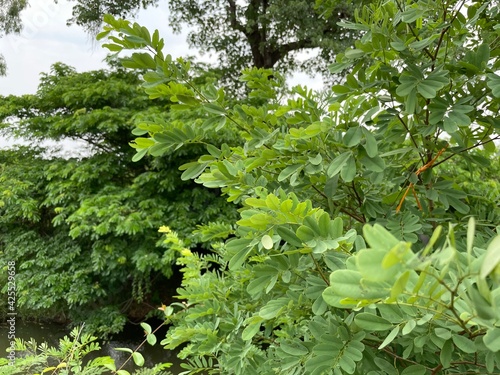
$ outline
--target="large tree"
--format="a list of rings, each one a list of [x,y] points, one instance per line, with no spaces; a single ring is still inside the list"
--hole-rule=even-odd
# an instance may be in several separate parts
[[[278,67],[282,70],[292,69],[300,65],[305,66],[297,57],[296,52],[320,48],[320,56],[328,61],[349,41],[352,33],[338,26],[338,22],[352,18],[354,6],[361,1],[350,2],[336,1],[333,10],[326,12],[312,0],[249,0],[245,1],[225,0],[202,0],[192,1],[170,0],[170,20],[174,30],[179,31],[184,24],[190,26],[189,41],[191,45],[198,48],[203,52],[215,52],[219,54],[221,69],[238,73],[242,68],[252,66],[259,68],[274,68]]]
[[[170,24],[177,33],[187,26],[190,30],[188,40],[191,46],[197,48],[203,53],[216,53],[220,59],[216,67],[223,77],[235,79],[243,68],[252,66],[266,68],[276,68],[281,71],[289,71],[299,67],[315,73],[326,70],[327,65],[336,53],[345,47],[352,39],[354,31],[339,27],[338,22],[352,19],[354,7],[361,4],[364,0],[349,2],[334,0],[330,1],[327,7],[314,0],[247,0],[243,1],[229,0],[199,0],[193,1],[169,0]],[[78,24],[92,34],[96,34],[101,25],[104,14],[131,18],[141,8],[158,5],[158,0],[71,0],[76,2],[73,8],[73,16],[68,22]],[[10,0],[9,22],[0,26],[6,30],[20,30],[19,13],[26,6],[28,1]],[[312,51],[312,58],[300,59],[297,53],[306,50]]]
[[[190,233],[199,223],[223,219],[233,211],[217,194],[190,183],[180,182],[177,166],[181,160],[189,161],[201,151],[195,147],[171,153],[157,160],[130,161],[134,151],[128,144],[132,137],[131,130],[135,121],[146,124],[150,121],[176,121],[169,113],[169,102],[164,100],[150,101],[138,86],[138,76],[119,69],[79,73],[64,64],[55,64],[51,73],[43,75],[38,92],[34,95],[0,97],[0,120],[4,134],[21,136],[32,142],[30,147],[0,151],[0,262],[14,261],[18,267],[16,273],[18,313],[25,316],[66,317],[74,322],[86,321],[87,325],[104,333],[112,333],[121,330],[127,317],[140,318],[170,297],[174,283],[171,279],[175,257],[159,240],[158,227],[166,225],[185,234]],[[45,140],[57,140],[74,139],[85,142],[91,153],[86,156],[56,157],[52,151],[35,147]],[[2,278],[1,287],[7,284]],[[197,247],[195,238],[191,244]]]

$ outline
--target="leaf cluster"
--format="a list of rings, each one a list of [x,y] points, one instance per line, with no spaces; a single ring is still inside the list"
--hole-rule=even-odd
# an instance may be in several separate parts
[[[187,237],[201,222],[220,221],[235,217],[235,210],[212,192],[193,183],[181,181],[177,165],[200,155],[202,151],[196,147],[166,154],[156,160],[132,162],[133,149],[128,146],[134,122],[170,121],[167,101],[151,102],[138,86],[138,76],[122,69],[81,73],[63,64],[55,64],[51,72],[42,76],[42,82],[36,95],[4,98],[0,107],[0,116],[5,134],[20,136],[36,144],[46,140],[76,139],[87,143],[87,155],[82,157],[54,156],[51,150],[32,146],[2,151],[0,165],[1,259],[15,261],[18,266],[16,277],[19,313],[25,316],[66,317],[75,322],[86,321],[88,329],[107,334],[120,332],[128,317],[141,318],[152,309],[148,304],[160,303],[173,293],[163,286],[153,292],[152,285],[163,285],[172,275],[176,255],[161,243],[158,227],[167,223]],[[201,243],[194,237],[189,246],[202,247]]]
[[[117,369],[114,359],[109,356],[102,356],[96,357],[96,353],[101,349],[96,337],[83,333],[83,326],[73,328],[69,336],[60,339],[58,347],[51,347],[46,343],[38,344],[32,339],[28,342],[16,338],[15,350],[18,354],[13,365],[3,358],[0,364],[0,374],[4,375],[27,374],[38,375],[48,373],[55,375],[99,375],[103,374],[122,375],[131,375],[127,370]],[[170,375],[171,373],[163,370],[170,364],[159,364],[151,368],[144,368],[134,371],[133,375]],[[130,351],[134,357],[137,366],[142,367],[144,363],[144,359],[140,353],[126,348],[118,348],[115,350]],[[150,326],[144,323],[145,330],[149,332],[148,337],[154,337]]]
[[[469,198],[457,181],[465,180],[467,164],[481,166],[487,183],[496,187],[498,125],[496,121],[499,101],[495,86],[498,63],[498,28],[490,21],[498,15],[490,2],[471,3],[464,14],[465,2],[386,2],[358,10],[356,23],[343,22],[342,26],[363,32],[362,38],[342,54],[331,68],[335,74],[350,68],[343,84],[332,87],[333,95],[318,94],[299,86],[286,95],[282,94],[283,79],[272,71],[261,69],[244,70],[242,79],[250,89],[248,101],[235,103],[226,99],[225,91],[210,83],[198,88],[193,85],[188,62],[165,55],[160,37],[138,25],[108,16],[101,38],[108,37],[113,51],[140,50],[124,61],[127,67],[149,70],[144,76],[146,92],[153,98],[164,98],[176,103],[171,112],[198,111],[199,123],[181,120],[166,127],[155,123],[136,126],[136,161],[148,154],[155,156],[195,143],[205,144],[206,154],[181,166],[183,180],[193,179],[206,187],[220,189],[229,201],[240,204],[240,219],[230,225],[215,223],[200,227],[197,232],[211,241],[214,254],[206,255],[190,251],[175,232],[166,231],[166,240],[178,254],[184,277],[178,292],[180,302],[172,303],[165,317],[173,324],[162,344],[170,349],[182,347],[179,356],[188,359],[185,375],[205,371],[216,374],[382,374],[491,373],[499,370],[498,323],[498,196],[489,202],[491,216],[484,214],[476,197]],[[214,144],[206,139],[213,131],[236,131],[241,138],[233,143]],[[467,193],[485,191],[485,184],[468,185]],[[448,231],[444,235],[441,223],[447,223]]]

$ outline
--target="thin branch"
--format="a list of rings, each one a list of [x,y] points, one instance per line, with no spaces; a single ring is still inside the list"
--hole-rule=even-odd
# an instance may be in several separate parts
[[[411,24],[407,24],[407,25],[412,33],[416,40],[416,41],[420,41],[421,40],[418,35],[415,31]],[[428,56],[430,58],[433,60],[433,59],[434,58],[426,46],[423,50]],[[401,12],[405,11],[404,10],[400,3],[397,1],[396,0],[396,4]]]
[[[349,216],[359,222],[364,224],[365,222],[366,224],[366,220],[363,216],[359,216],[355,213],[350,212],[350,211],[343,207],[339,207],[334,201],[333,204],[340,208],[340,211],[345,214]],[[329,198],[321,191],[315,186],[313,185],[311,185],[314,190],[323,197],[328,200]]]
[[[422,164],[425,164],[425,162],[424,158],[420,152],[419,149],[418,145],[415,139],[411,133],[407,125],[400,116],[398,113],[397,117],[398,119],[402,124],[405,129],[409,135],[411,140],[415,147],[418,153],[421,160]]]
[[[492,138],[484,142],[479,142],[474,145],[459,151],[460,152],[453,153],[439,162],[434,164],[433,167],[433,168],[443,163],[454,156],[464,152],[466,152],[472,149],[483,145],[493,141],[498,140],[500,139],[500,135],[496,137]]]
[[[404,363],[409,363],[417,365],[420,365],[421,363],[411,360],[407,358],[402,357],[388,349],[389,348],[384,348],[381,350],[388,354],[392,357],[401,361],[404,361]],[[373,348],[378,349],[378,345],[377,343],[373,344],[365,341],[364,339],[363,342],[363,343]],[[427,368],[428,370],[432,370],[432,368]]]
[[[323,272],[319,264],[315,258],[314,257],[312,253],[309,253],[321,277],[325,283],[329,286],[330,286],[330,283],[328,279]]]
[[[447,26],[447,27],[442,30],[436,48],[434,56],[432,59],[433,61],[432,70],[434,70],[434,66],[435,60],[436,60],[445,35],[447,33],[451,26]],[[465,3],[465,0],[464,0],[455,13],[451,19],[449,23],[451,25],[453,22],[457,17]],[[447,21],[446,20],[447,13],[445,8],[443,14],[443,22]]]
[[[356,188],[354,181],[352,181],[352,188],[358,201],[358,203],[360,206],[361,207],[363,202]]]

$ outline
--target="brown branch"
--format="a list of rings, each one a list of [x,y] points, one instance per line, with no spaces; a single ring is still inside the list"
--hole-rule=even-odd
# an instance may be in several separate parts
[[[231,27],[235,30],[244,33],[246,36],[246,30],[244,26],[238,21],[237,17],[236,8],[236,4],[234,0],[227,0],[229,5],[229,18]]]
[[[330,286],[330,282],[329,281],[324,274],[318,262],[317,261],[314,257],[312,253],[309,253],[321,277],[325,283],[329,286]]]

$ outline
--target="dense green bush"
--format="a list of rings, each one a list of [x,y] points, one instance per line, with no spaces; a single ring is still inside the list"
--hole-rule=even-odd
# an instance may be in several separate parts
[[[225,98],[224,91],[208,84],[201,88],[193,86],[188,63],[162,54],[163,40],[139,25],[108,17],[101,38],[109,37],[109,50],[140,49],[122,61],[125,67],[147,70],[144,87],[151,98],[165,98],[177,103],[171,111],[200,110],[203,123],[137,124],[136,159],[192,144],[205,144],[207,154],[181,167],[183,180],[193,179],[207,187],[221,189],[229,201],[242,204],[240,220],[232,224],[212,223],[199,228],[199,235],[212,242],[213,254],[203,255],[191,252],[176,233],[164,228],[167,246],[181,254],[178,262],[183,265],[184,281],[178,292],[181,301],[164,310],[172,326],[162,344],[169,348],[183,347],[179,356],[188,360],[186,373],[257,374],[385,374],[490,373],[500,369],[497,296],[499,255],[498,158],[495,141],[499,139],[499,47],[498,8],[494,2],[402,2],[390,0],[358,10],[356,23],[344,22],[342,26],[362,32],[362,38],[338,57],[330,71],[343,77],[330,94],[315,93],[299,85],[281,97],[283,80],[270,70],[245,70],[241,78],[251,91],[247,101],[235,105]],[[236,129],[244,141],[235,145],[213,145],[205,135],[226,128]],[[474,184],[470,177],[483,179]]]
[[[171,279],[176,255],[165,251],[157,228],[166,223],[186,237],[202,222],[236,218],[235,210],[214,192],[181,179],[176,166],[204,153],[201,147],[173,151],[153,160],[132,161],[133,150],[128,144],[135,121],[176,121],[169,111],[170,102],[163,100],[151,101],[140,88],[138,75],[119,68],[81,73],[63,64],[55,64],[51,72],[43,75],[38,92],[34,95],[4,97],[0,103],[0,117],[4,134],[21,136],[31,142],[30,146],[0,151],[0,259],[2,263],[16,261],[17,311],[21,316],[70,320],[75,324],[85,321],[87,329],[104,335],[121,331],[128,317],[136,320],[155,310],[155,306],[170,299],[177,281]],[[49,148],[38,147],[44,140],[78,140],[87,146],[82,155],[61,156]],[[0,284],[6,293],[6,273],[1,273]],[[200,243],[193,238],[189,246],[200,247]]]

